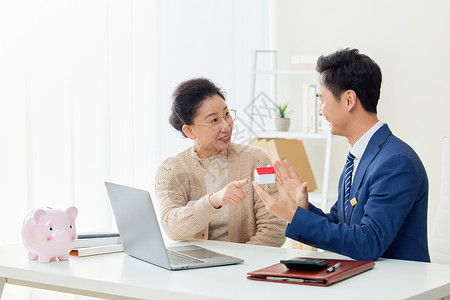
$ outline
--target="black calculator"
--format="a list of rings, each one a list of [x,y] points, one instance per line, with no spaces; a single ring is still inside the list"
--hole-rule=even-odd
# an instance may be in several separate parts
[[[300,259],[280,260],[280,264],[281,263],[285,264],[288,269],[296,270],[311,271],[317,271],[322,269],[328,266],[329,262],[326,260],[317,259],[313,259],[299,258]]]

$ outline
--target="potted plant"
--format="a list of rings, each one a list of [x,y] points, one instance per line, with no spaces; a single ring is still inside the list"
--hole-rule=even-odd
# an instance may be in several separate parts
[[[279,131],[288,131],[290,126],[290,118],[287,118],[286,116],[286,112],[288,105],[289,104],[277,104],[276,107],[277,117],[275,120],[276,129]]]

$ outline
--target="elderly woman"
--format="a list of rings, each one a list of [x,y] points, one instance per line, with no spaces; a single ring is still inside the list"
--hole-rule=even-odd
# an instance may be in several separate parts
[[[155,182],[155,191],[161,207],[161,223],[169,238],[176,240],[194,238],[273,246],[280,246],[285,242],[284,232],[286,228],[286,222],[267,211],[262,201],[252,187],[254,168],[266,166],[272,162],[267,154],[258,148],[231,143],[231,139],[236,111],[228,108],[223,92],[208,79],[199,78],[186,81],[180,84],[173,93],[172,112],[169,119],[171,125],[183,135],[193,141],[193,146],[173,157],[166,159],[158,169]],[[277,192],[275,185],[268,185],[266,191],[276,196]]]

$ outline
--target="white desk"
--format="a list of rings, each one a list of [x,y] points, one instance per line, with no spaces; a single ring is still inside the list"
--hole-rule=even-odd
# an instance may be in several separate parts
[[[5,283],[21,285],[111,299],[137,298],[154,299],[288,299],[294,298],[319,299],[436,299],[450,295],[450,265],[422,263],[386,259],[377,261],[374,269],[354,277],[327,287],[321,287],[253,281],[246,279],[246,273],[276,263],[281,259],[287,259],[299,256],[307,256],[329,258],[343,258],[338,255],[329,253],[246,245],[210,241],[193,240],[186,242],[179,242],[174,244],[193,243],[216,251],[243,258],[246,262],[237,265],[191,270],[169,271],[138,260],[121,253],[79,258],[72,257],[66,262],[41,263],[28,260],[26,252],[22,245],[4,246],[0,248],[0,296]]]

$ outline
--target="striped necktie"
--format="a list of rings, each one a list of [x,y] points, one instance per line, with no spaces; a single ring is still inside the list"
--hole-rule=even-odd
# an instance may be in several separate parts
[[[349,152],[347,158],[347,160],[345,166],[345,181],[344,179],[345,187],[345,207],[345,218],[347,219],[350,209],[350,194],[352,179],[352,175],[355,156],[353,155]]]

